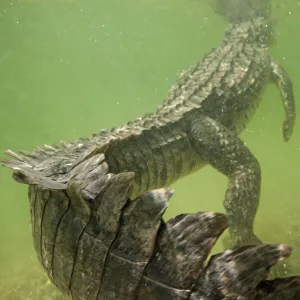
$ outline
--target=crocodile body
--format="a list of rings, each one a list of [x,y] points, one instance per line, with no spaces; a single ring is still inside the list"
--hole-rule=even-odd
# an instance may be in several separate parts
[[[282,67],[269,55],[268,48],[272,29],[268,19],[258,16],[248,20],[231,23],[220,46],[207,54],[201,60],[184,72],[173,86],[162,105],[155,111],[127,124],[77,141],[64,143],[60,147],[46,146],[38,151],[21,155],[8,151],[9,154],[17,158],[19,162],[8,162],[7,166],[37,171],[38,176],[47,177],[50,189],[60,184],[66,184],[78,171],[78,165],[94,155],[104,153],[111,173],[134,172],[135,176],[132,198],[137,196],[148,190],[169,186],[180,178],[198,170],[208,164],[212,166],[227,177],[229,181],[224,203],[229,220],[229,228],[234,244],[246,244],[260,242],[253,232],[253,224],[260,197],[261,174],[259,163],[252,153],[238,137],[251,118],[261,99],[264,89],[269,82],[274,82],[280,90],[285,113],[285,119],[282,126],[284,140],[288,141],[293,131],[295,116],[294,98],[291,80]]]
[[[218,0],[221,10],[231,23],[220,46],[212,51],[182,74],[170,91],[162,105],[154,112],[127,124],[74,142],[66,142],[59,146],[46,146],[34,152],[17,154],[10,150],[6,152],[18,160],[4,161],[4,165],[14,170],[14,178],[18,181],[29,185],[29,196],[33,239],[38,258],[51,280],[65,296],[74,300],[124,299],[163,300],[173,299],[208,300],[277,300],[281,299],[295,300],[300,298],[300,277],[278,279],[271,281],[264,280],[270,267],[290,255],[292,249],[285,245],[263,245],[238,247],[212,257],[205,267],[204,263],[214,243],[227,226],[227,218],[221,214],[203,213],[178,216],[165,223],[161,219],[172,193],[169,189],[152,190],[170,185],[178,179],[209,164],[228,177],[229,183],[224,202],[227,214],[230,232],[235,244],[260,243],[252,229],[260,193],[260,167],[258,161],[238,137],[246,126],[258,105],[267,84],[272,80],[279,87],[285,112],[283,136],[286,142],[292,134],[295,118],[294,98],[291,81],[285,72],[268,53],[269,39],[271,31],[268,20],[259,16],[241,19],[226,6],[235,4],[240,8],[241,0]],[[249,3],[254,0],[244,0]]]
[[[109,168],[104,159],[104,154],[99,154],[92,157],[80,165],[81,171],[68,182],[66,186],[55,190],[45,190],[42,182],[37,185],[30,185],[29,194],[33,239],[38,258],[50,279],[68,299],[77,300],[226,300],[282,300],[297,300],[300,296],[300,276],[270,280],[266,280],[266,275],[271,267],[291,254],[292,249],[287,245],[264,245],[240,247],[218,254],[210,258],[208,264],[204,265],[213,246],[228,224],[226,216],[220,213],[206,212],[178,215],[165,223],[161,218],[173,193],[169,188],[149,191],[131,200],[130,198],[135,173],[124,173],[116,174],[108,173]]]

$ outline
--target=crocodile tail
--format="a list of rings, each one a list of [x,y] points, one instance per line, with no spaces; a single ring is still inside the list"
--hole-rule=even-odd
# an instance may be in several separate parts
[[[55,174],[56,176],[52,177],[48,175],[50,171],[54,171],[53,166],[48,169],[42,170],[36,170],[35,160],[29,158],[24,155],[18,154],[8,149],[5,153],[17,160],[10,160],[0,159],[0,162],[6,167],[14,170],[13,177],[17,182],[30,185],[38,185],[42,188],[54,190],[62,190],[66,189],[68,183],[71,178],[78,177],[78,178],[86,176],[91,170],[95,169],[99,171],[99,168],[95,168],[101,166],[106,167],[106,164],[104,163],[105,157],[101,151],[106,149],[102,148],[101,149],[100,153],[95,151],[100,150],[96,147],[92,147],[87,151],[83,152],[81,156],[75,161],[73,166],[69,171],[62,174]],[[61,171],[63,169],[63,165],[60,168]]]
[[[6,153],[7,154],[17,159],[18,160],[10,160],[0,159],[0,162],[6,167],[14,170],[13,174],[13,178],[18,182],[23,184],[34,185],[38,185],[43,188],[47,189],[58,190],[62,190],[66,189],[66,184],[60,183],[55,181],[48,178],[41,172],[35,171],[27,158],[20,155],[10,150],[7,150]]]
[[[84,161],[95,155],[103,153],[104,154],[109,144],[105,139],[100,143],[94,144],[85,142],[85,143],[77,141],[73,142],[61,142],[61,146],[44,145],[44,147],[34,147],[35,151],[31,152],[23,151],[14,152],[10,150],[6,150],[5,153],[6,154],[15,159],[16,160],[5,160],[0,158],[0,161],[7,167],[16,170],[19,168],[26,171],[30,170],[35,172],[46,178],[52,179],[56,182],[60,182],[64,183],[69,180],[73,169]],[[17,178],[15,178],[18,182]]]

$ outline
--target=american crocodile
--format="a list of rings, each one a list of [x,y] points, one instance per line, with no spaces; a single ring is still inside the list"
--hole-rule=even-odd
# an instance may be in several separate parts
[[[295,108],[293,90],[291,80],[284,70],[269,54],[270,39],[272,34],[272,21],[264,16],[261,10],[249,10],[253,13],[238,18],[240,6],[237,5],[237,14],[229,14],[224,1],[221,10],[230,22],[229,26],[219,47],[210,51],[202,59],[182,73],[178,80],[172,87],[162,105],[157,110],[123,126],[116,127],[73,142],[65,142],[60,146],[46,146],[31,153],[22,152],[18,154],[8,150],[8,154],[14,157],[19,161],[6,161],[5,165],[17,171],[15,178],[21,181],[31,183],[40,178],[48,188],[55,188],[65,184],[78,173],[78,165],[99,153],[104,153],[111,173],[135,172],[132,194],[133,198],[148,190],[169,186],[180,178],[198,170],[208,164],[226,176],[229,181],[224,203],[229,222],[229,229],[234,244],[247,244],[260,242],[253,232],[253,224],[260,198],[261,174],[259,162],[238,136],[243,131],[259,103],[264,89],[270,81],[275,83],[281,92],[281,99],[286,114],[282,129],[284,141],[288,141],[292,135],[295,119]],[[19,179],[21,169],[27,174]],[[235,0],[231,0],[227,3],[240,3]]]
[[[215,242],[227,226],[227,218],[224,214],[209,212],[200,212],[192,214],[181,214],[164,223],[162,216],[174,191],[168,188],[147,191],[131,201],[130,197],[135,175],[131,172],[116,174],[109,173],[109,167],[101,153],[93,156],[80,164],[77,174],[68,181],[67,185],[56,189],[44,189],[49,184],[36,178],[33,170],[21,174],[29,177],[38,184],[29,185],[29,194],[32,230],[34,245],[40,262],[46,271],[48,276],[67,299],[78,300],[244,300],[297,300],[300,296],[300,276],[268,280],[267,276],[271,267],[291,254],[292,248],[285,244],[271,245],[254,245],[238,247],[213,256],[205,263]]]
[[[269,81],[275,82],[280,89],[286,116],[283,126],[283,136],[285,141],[289,140],[293,130],[295,115],[293,91],[289,77],[268,53],[269,39],[272,31],[269,21],[260,11],[250,9],[251,15],[241,18],[239,12],[241,2],[233,0],[227,2],[236,5],[238,14],[228,10],[226,3],[219,0],[219,9],[231,22],[221,45],[183,73],[172,88],[163,104],[154,112],[127,124],[74,142],[66,142],[59,146],[46,146],[31,153],[6,151],[17,161],[4,161],[4,165],[14,169],[14,178],[18,181],[29,185],[29,193],[33,239],[38,258],[51,280],[63,294],[74,300],[93,299],[137,299],[246,300],[273,299],[297,300],[300,296],[300,277],[283,278],[272,281],[265,280],[270,267],[291,254],[291,248],[286,245],[254,245],[238,247],[213,256],[205,267],[204,262],[217,238],[228,225],[225,215],[208,212],[177,216],[166,223],[160,220],[172,191],[168,189],[158,189],[169,185],[178,179],[209,164],[228,177],[229,183],[225,198],[225,203],[231,235],[236,244],[259,243],[252,229],[260,192],[260,169],[258,161],[238,137],[246,125],[259,102],[264,88]]]

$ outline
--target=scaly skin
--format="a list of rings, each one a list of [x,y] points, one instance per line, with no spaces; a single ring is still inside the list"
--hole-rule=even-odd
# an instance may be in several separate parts
[[[280,90],[286,118],[283,123],[283,139],[288,141],[292,133],[295,120],[295,108],[292,84],[287,74],[269,54],[268,49],[271,32],[270,21],[259,16],[245,21],[234,21],[226,31],[223,43],[182,74],[177,82],[171,89],[163,104],[154,112],[127,124],[107,131],[103,131],[89,138],[64,144],[63,147],[47,146],[37,152],[20,155],[7,151],[20,162],[5,162],[11,168],[34,170],[41,176],[48,177],[49,189],[60,183],[64,184],[77,174],[77,166],[89,158],[104,152],[111,173],[134,172],[135,176],[132,198],[137,196],[148,190],[168,186],[180,178],[193,172],[208,164],[226,176],[229,181],[224,202],[229,221],[229,229],[234,244],[247,244],[260,242],[253,232],[253,224],[260,197],[261,173],[258,161],[237,135],[243,131],[259,103],[263,91],[269,81],[275,83]]]
[[[300,277],[289,277],[270,281],[265,279],[269,269],[279,261],[288,257],[293,249],[286,245],[264,245],[235,248],[211,257],[208,264],[204,266],[212,247],[227,226],[227,219],[223,214],[210,212],[177,215],[166,223],[161,218],[173,193],[169,188],[149,191],[132,200],[129,199],[134,179],[134,173],[111,174],[103,154],[92,157],[78,166],[78,173],[66,184],[55,190],[45,190],[43,179],[36,185],[30,185],[29,190],[32,229],[34,244],[39,260],[51,280],[68,299],[77,300],[209,300],[282,300],[297,300],[300,296]],[[35,176],[34,171],[29,171],[24,174],[34,180]]]

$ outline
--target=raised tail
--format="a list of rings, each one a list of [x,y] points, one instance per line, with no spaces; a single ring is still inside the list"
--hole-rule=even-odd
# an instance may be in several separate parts
[[[34,185],[38,185],[44,188],[56,190],[62,190],[66,189],[66,185],[52,180],[46,177],[42,172],[36,171],[33,169],[33,165],[31,164],[29,159],[25,156],[16,153],[8,149],[5,153],[12,157],[13,157],[17,160],[12,160],[0,159],[2,165],[13,170],[13,178],[18,182],[23,184]]]

